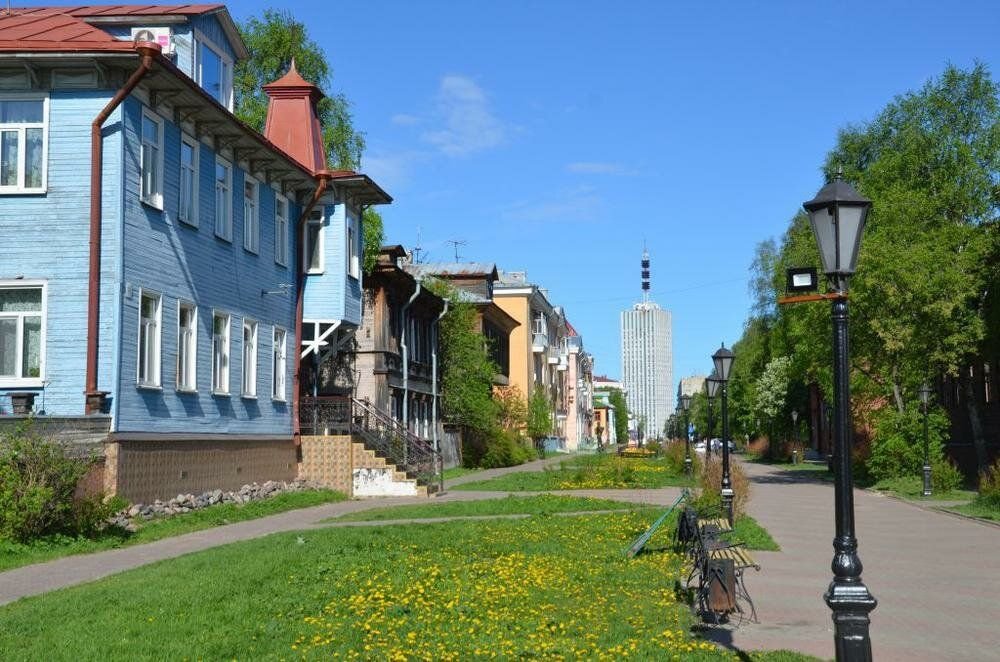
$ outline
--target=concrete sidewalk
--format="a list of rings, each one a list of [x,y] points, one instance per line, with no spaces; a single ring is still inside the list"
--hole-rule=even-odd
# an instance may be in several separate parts
[[[880,604],[872,614],[871,633],[875,661],[969,661],[1000,660],[1000,553],[1000,528],[928,509],[866,491],[854,491],[859,554],[864,565],[863,580]],[[832,623],[829,609],[821,597],[832,579],[834,520],[833,486],[829,483],[793,477],[775,467],[743,463],[753,483],[749,513],[769,531],[782,548],[782,552],[754,552],[763,569],[759,573],[749,570],[745,580],[757,607],[760,623],[718,633],[711,638],[745,649],[791,649],[831,659],[834,655]]]

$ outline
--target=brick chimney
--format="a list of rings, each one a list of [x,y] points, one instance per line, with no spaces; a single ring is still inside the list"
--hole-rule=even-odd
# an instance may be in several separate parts
[[[324,96],[317,86],[305,80],[298,72],[293,58],[288,72],[278,80],[262,87],[269,98],[269,102],[264,133],[266,138],[295,159],[311,172],[316,173],[327,168],[322,131],[315,106]]]

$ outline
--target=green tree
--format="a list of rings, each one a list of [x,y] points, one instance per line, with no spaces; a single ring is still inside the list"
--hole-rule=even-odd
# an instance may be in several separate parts
[[[302,76],[322,89],[326,95],[317,106],[328,162],[331,167],[358,170],[365,144],[364,136],[354,128],[348,99],[342,94],[333,94],[331,69],[321,46],[309,37],[305,25],[286,10],[265,9],[261,17],[252,16],[238,26],[251,55],[248,60],[237,64],[234,74],[235,115],[258,131],[263,132],[269,100],[262,89],[263,85],[275,81],[286,73],[292,60]]]
[[[980,466],[986,466],[986,449],[973,381],[967,369],[983,353],[1000,347],[989,321],[996,314],[995,293],[1000,280],[1000,244],[997,233],[1000,204],[1000,116],[998,87],[982,64],[966,70],[950,67],[919,89],[894,98],[872,121],[843,129],[823,168],[828,176],[842,166],[845,178],[874,202],[861,246],[858,270],[851,282],[852,389],[857,399],[873,403],[889,402],[897,419],[910,409],[920,383],[945,373],[959,382]],[[731,392],[736,420],[745,428],[754,427],[757,377],[774,356],[790,356],[789,387],[795,399],[804,399],[805,385],[812,383],[831,396],[830,319],[828,306],[814,304],[776,308],[771,301],[784,290],[785,267],[819,265],[817,249],[805,213],[793,217],[776,253],[770,244],[759,248],[752,280],[756,305],[737,351]]]
[[[448,312],[440,322],[440,335],[442,370],[442,407],[445,420],[486,436],[496,428],[500,412],[497,404],[492,397],[493,378],[498,372],[498,368],[488,356],[484,337],[475,330],[476,312],[472,304],[451,298]]]
[[[628,418],[629,414],[627,402],[621,390],[617,389],[609,389],[609,404],[614,408],[615,424],[615,432],[617,443],[623,444],[628,442]]]
[[[381,215],[372,207],[367,207],[364,212],[362,226],[364,251],[363,258],[364,269],[365,273],[370,273],[376,264],[380,249],[384,241],[384,227]]]
[[[552,430],[552,409],[545,388],[539,385],[535,387],[528,401],[527,414],[527,435],[537,443],[538,440],[551,434]]]

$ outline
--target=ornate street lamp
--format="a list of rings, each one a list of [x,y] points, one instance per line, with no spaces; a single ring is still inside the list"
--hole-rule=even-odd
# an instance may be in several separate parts
[[[719,382],[714,369],[706,380],[707,410],[707,426],[706,463],[711,455],[712,436],[714,424],[713,417],[713,403],[719,388]]]
[[[798,460],[798,430],[797,423],[799,415],[798,410],[792,410],[791,415],[793,426],[793,442],[795,447],[793,449],[793,464],[797,464]]]
[[[823,187],[814,199],[804,203],[819,249],[824,271],[836,291],[832,300],[834,417],[835,521],[834,556],[831,565],[834,577],[823,598],[831,609],[835,628],[835,649],[838,662],[849,660],[870,661],[872,657],[869,633],[870,613],[878,603],[861,580],[862,564],[858,555],[855,531],[851,450],[851,439],[847,284],[850,276],[855,270],[862,232],[872,202],[858,194],[851,185],[843,180],[839,171],[834,180]]]
[[[725,347],[724,343],[712,356],[716,378],[721,388],[721,416],[722,428],[721,432],[722,460],[721,498],[731,527],[734,523],[733,506],[734,493],[732,488],[730,476],[729,437],[727,395],[727,386],[734,357],[733,353]]]
[[[925,382],[919,389],[919,393],[923,414],[923,431],[924,453],[923,476],[923,496],[928,497],[932,495],[931,482],[931,469],[929,455],[928,411],[932,392],[930,387]]]
[[[691,402],[691,395],[681,395],[680,399],[681,403],[681,407],[684,412],[684,430],[685,450],[684,471],[686,475],[691,475],[692,462],[690,452],[689,415],[689,411]]]

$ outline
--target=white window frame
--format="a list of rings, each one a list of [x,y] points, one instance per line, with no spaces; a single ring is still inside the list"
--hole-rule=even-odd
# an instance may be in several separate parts
[[[244,249],[255,254],[259,254],[260,234],[260,215],[259,208],[260,186],[256,179],[245,173],[242,194],[244,211],[243,218]],[[246,194],[247,185],[253,186],[253,198],[248,198]]]
[[[45,94],[34,93],[26,94],[25,93],[0,93],[0,100],[14,100],[43,101],[43,115],[41,123],[33,122],[0,124],[0,131],[16,131],[18,135],[18,154],[17,181],[15,185],[0,186],[0,194],[29,194],[43,193],[47,192],[47,176],[49,132],[49,96]],[[41,185],[37,187],[29,187],[25,185],[26,173],[27,145],[26,130],[42,128],[42,148]]]
[[[272,335],[272,400],[283,402],[286,400],[287,364],[287,331],[279,327],[274,327]]]
[[[310,218],[307,220],[303,240],[302,250],[303,252],[303,260],[302,264],[306,274],[311,274],[316,275],[325,273],[324,224],[323,213],[319,210],[313,210],[310,214]],[[309,259],[313,250],[310,241],[310,226],[318,226],[317,241],[319,259],[319,263],[317,267],[312,267]]]
[[[195,30],[194,56],[194,72],[197,83],[214,99],[210,92],[204,87],[203,82],[201,47],[205,46],[214,52],[219,57],[221,70],[218,75],[222,89],[222,99],[217,100],[220,104],[232,112],[234,95],[234,62],[219,46],[200,31]]]
[[[163,210],[163,179],[164,157],[163,151],[164,141],[164,119],[147,107],[143,107],[139,130],[140,158],[139,197],[142,202],[159,210]],[[152,185],[154,190],[147,194],[144,190],[144,184],[146,180],[146,170],[147,166],[146,155],[144,148],[147,143],[143,126],[146,118],[155,123],[157,128],[157,144],[155,145],[156,153],[153,164],[155,175]]]
[[[233,179],[233,164],[217,154],[215,162],[215,169],[213,173],[214,203],[214,215],[215,235],[226,241],[232,242],[233,216],[233,193],[232,189]],[[224,210],[219,211],[220,184],[217,174],[219,166],[225,167],[228,173],[224,185],[225,195],[224,199],[226,204]]]
[[[197,363],[198,311],[197,306],[191,302],[179,300],[177,314],[177,350],[176,373],[176,390],[185,393],[197,393]],[[181,324],[181,315],[184,310],[191,310],[191,327],[186,330]],[[187,355],[181,350],[187,346]],[[185,343],[185,333],[189,337]]]
[[[17,343],[15,361],[15,375],[20,375],[23,371],[23,326],[25,317],[41,315],[41,327],[39,361],[39,373],[37,377],[0,376],[0,388],[15,387],[42,387],[45,379],[46,330],[47,314],[47,282],[43,280],[25,280],[0,280],[0,289],[4,290],[17,289],[41,289],[41,309],[39,314],[34,311],[4,313],[0,311],[0,318],[9,319],[17,319]]]
[[[161,388],[162,323],[163,296],[158,292],[140,288],[137,321],[137,350],[136,381],[138,388],[146,388],[157,389]],[[143,317],[143,301],[147,296],[156,300],[155,318],[151,319]],[[146,348],[149,355],[144,357],[142,340],[148,323],[153,324],[153,334],[151,338],[147,338]]]
[[[357,220],[353,218],[348,213],[347,220],[347,230],[346,234],[347,248],[347,275],[356,279],[360,279],[360,268],[358,230],[358,225]]]
[[[256,399],[257,395],[258,361],[258,337],[259,324],[255,320],[244,317],[242,325],[242,382],[241,397],[249,399]],[[248,342],[248,329],[251,335]]]
[[[274,214],[275,234],[275,262],[280,265],[287,267],[288,263],[289,244],[288,235],[288,226],[289,204],[288,200],[285,196],[275,193],[275,210]],[[284,205],[284,215],[279,214],[282,204]]]
[[[228,396],[230,389],[231,361],[231,332],[232,316],[228,313],[214,309],[212,321],[212,382],[211,386],[213,395]],[[220,366],[217,357],[218,339],[215,332],[216,322],[220,317],[225,323],[225,331],[222,339],[221,352],[219,356],[225,364]]]
[[[200,153],[200,142],[195,138],[183,132],[180,140],[179,165],[180,179],[178,189],[178,220],[193,227],[198,227],[199,207],[199,175]],[[192,179],[192,184],[190,192],[191,202],[191,210],[190,217],[186,212],[184,202],[184,177],[186,168],[182,159],[184,144],[191,148],[193,161],[191,169]]]

